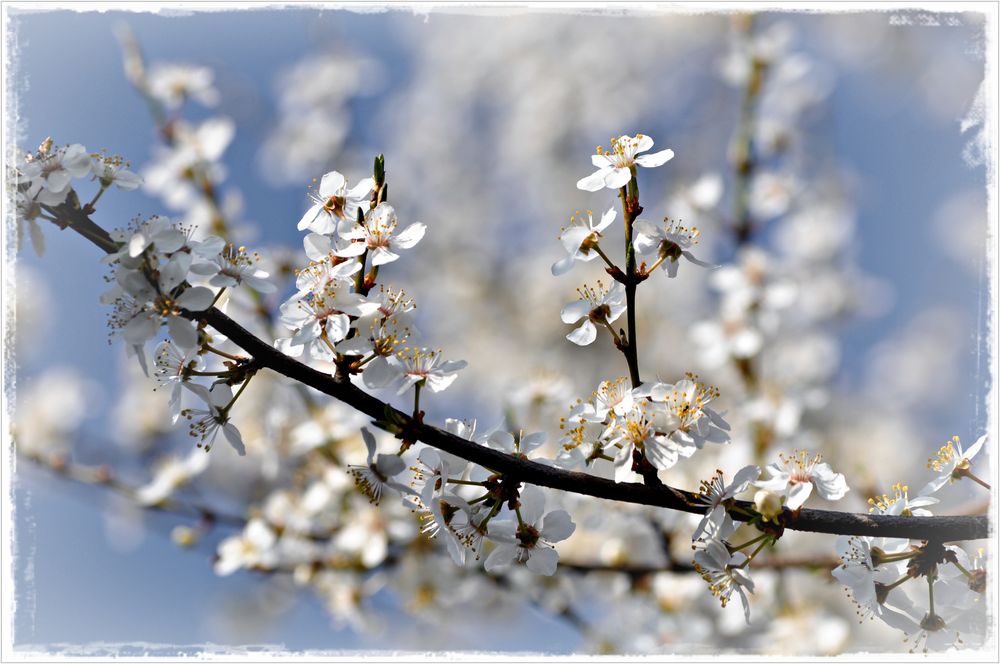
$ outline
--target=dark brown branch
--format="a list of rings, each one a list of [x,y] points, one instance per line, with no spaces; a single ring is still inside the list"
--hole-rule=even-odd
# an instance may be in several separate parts
[[[465,439],[412,418],[353,385],[346,376],[324,374],[282,353],[260,339],[215,308],[205,311],[186,314],[191,318],[205,321],[251,355],[258,364],[337,399],[374,419],[384,421],[389,417],[402,424],[408,433],[426,444],[520,481],[554,489],[610,500],[697,513],[705,512],[693,493],[667,486],[650,486],[634,483],[621,483],[579,472],[565,470],[512,456]],[[782,525],[788,529],[832,534],[915,539],[945,542],[986,538],[990,535],[987,516],[957,516],[913,517],[849,513],[805,508],[796,513],[786,509],[781,518]],[[95,237],[94,228],[100,228],[78,210],[67,222],[67,226],[76,229],[78,217],[88,222],[86,237],[108,253],[118,248],[104,230]],[[743,520],[747,512],[752,513],[753,504],[738,500],[732,512],[734,519]]]

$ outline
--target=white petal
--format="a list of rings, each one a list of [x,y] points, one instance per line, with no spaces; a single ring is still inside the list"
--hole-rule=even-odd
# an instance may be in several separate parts
[[[657,167],[671,160],[674,156],[674,152],[670,149],[666,149],[658,152],[640,156],[635,159],[635,163],[640,166],[647,167]]]
[[[177,316],[173,316],[168,319],[167,324],[168,329],[171,339],[181,348],[185,350],[193,349],[198,343],[198,334],[196,328],[192,322]]]
[[[315,204],[304,213],[297,225],[297,230],[302,231],[309,227],[323,211],[323,207],[319,204]]]
[[[324,198],[328,198],[339,193],[346,186],[346,178],[340,173],[336,171],[331,171],[322,177],[319,189],[319,195]]]
[[[373,266],[378,266],[390,263],[398,259],[399,255],[391,251],[384,247],[377,247],[372,253],[371,262]]]
[[[529,484],[524,486],[520,494],[520,508],[521,516],[525,523],[531,525],[536,525],[541,518],[544,512],[545,497],[543,491],[537,487]]]
[[[422,238],[426,231],[426,225],[418,222],[411,224],[394,238],[393,244],[401,248],[406,249],[410,248],[418,243]]]
[[[491,573],[504,570],[510,567],[516,554],[516,545],[507,543],[504,543],[497,546],[487,558],[484,564],[485,570]]]
[[[551,576],[556,572],[559,558],[558,553],[553,549],[541,546],[536,546],[531,552],[526,564],[527,568],[534,573],[546,576]]]
[[[577,345],[584,346],[591,344],[597,338],[597,327],[591,322],[587,320],[577,328],[566,336],[566,338]]]
[[[568,304],[562,308],[560,315],[562,322],[568,324],[573,324],[589,314],[591,307],[590,303],[585,300],[577,300]]]
[[[596,192],[605,187],[605,177],[610,172],[610,168],[604,167],[587,177],[580,179],[577,183],[577,188],[585,191]]]
[[[316,261],[320,261],[328,257],[332,248],[332,244],[330,238],[316,233],[309,233],[303,240],[303,244],[306,255],[311,260]]]
[[[616,210],[612,207],[607,210],[602,216],[601,221],[592,229],[596,231],[602,231],[612,223],[616,218],[617,214]]]
[[[365,386],[374,389],[379,389],[387,386],[399,377],[399,372],[392,367],[384,357],[378,357],[366,364],[362,375]]]
[[[542,536],[546,541],[554,543],[567,539],[572,535],[576,527],[568,513],[564,510],[558,510],[545,515],[541,532]]]
[[[211,290],[205,287],[193,287],[187,289],[177,298],[176,303],[179,306],[190,311],[202,311],[208,309],[211,305],[216,295]]]
[[[240,434],[237,428],[231,423],[227,422],[222,428],[223,434],[229,443],[240,456],[246,456],[246,450]]]
[[[796,510],[801,507],[811,494],[814,485],[810,482],[802,482],[792,485],[788,493],[788,499],[786,506],[791,510]]]
[[[984,434],[971,446],[964,451],[963,457],[968,460],[971,460],[978,453],[985,443],[988,435]]]
[[[566,273],[572,269],[576,261],[574,260],[573,256],[566,256],[552,265],[551,272],[553,276],[560,276]]]
[[[614,189],[624,187],[631,179],[631,171],[627,168],[615,168],[609,170],[604,179],[604,183],[606,187]]]
[[[635,152],[637,153],[646,151],[653,147],[654,143],[653,139],[649,136],[644,134],[637,139]]]

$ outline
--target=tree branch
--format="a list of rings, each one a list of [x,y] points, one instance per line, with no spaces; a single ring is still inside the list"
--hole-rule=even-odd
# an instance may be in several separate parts
[[[258,364],[337,399],[376,420],[392,419],[403,424],[407,434],[427,444],[522,482],[597,498],[696,513],[705,512],[695,493],[667,486],[650,486],[634,483],[621,483],[580,472],[565,470],[505,454],[421,422],[358,388],[345,376],[324,374],[282,353],[260,339],[218,310],[214,308],[201,312],[184,312],[192,320],[203,320],[251,355]],[[942,542],[987,538],[990,534],[987,516],[960,516],[910,517],[805,509],[795,512],[785,509],[780,518],[781,525],[787,529],[832,534],[931,540]],[[107,253],[116,251],[118,247],[109,235],[80,210],[72,210],[65,220],[66,226],[76,230]],[[731,513],[736,520],[744,520],[746,512],[754,509],[752,503],[737,500]]]

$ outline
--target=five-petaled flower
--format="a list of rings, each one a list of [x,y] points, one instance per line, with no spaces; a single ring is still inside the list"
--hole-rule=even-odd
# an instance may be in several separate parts
[[[370,178],[363,179],[354,187],[349,189],[345,176],[336,171],[331,171],[322,177],[318,193],[310,195],[314,203],[301,218],[297,227],[299,231],[308,229],[316,233],[326,235],[335,234],[341,221],[355,222],[358,210],[367,202],[375,182]]]
[[[563,323],[574,324],[583,317],[583,323],[565,338],[582,347],[591,343],[597,338],[597,325],[610,326],[626,309],[626,295],[624,286],[619,282],[615,282],[609,289],[599,280],[596,287],[585,286],[578,290],[580,299],[565,306],[560,313]]]
[[[592,164],[599,169],[592,174],[578,181],[577,187],[582,190],[594,192],[604,188],[616,189],[625,186],[631,179],[634,166],[657,167],[673,158],[674,152],[668,149],[654,153],[638,156],[638,153],[648,151],[654,144],[651,137],[641,134],[632,137],[625,135],[611,139],[611,150],[605,150],[599,145],[596,154],[592,156]]]
[[[979,452],[983,448],[988,436],[984,434],[966,450],[962,447],[960,438],[956,435],[943,446],[938,451],[927,463],[927,467],[939,474],[921,490],[920,495],[927,495],[935,492],[945,485],[963,477],[969,475],[970,462]]]
[[[555,573],[559,557],[552,544],[567,539],[577,528],[566,511],[559,510],[544,514],[545,497],[541,490],[528,484],[521,490],[517,521],[490,521],[488,536],[499,543],[485,561],[485,569],[490,573],[505,570],[513,564],[523,564],[534,573],[549,576]]]
[[[814,488],[821,497],[827,500],[840,500],[849,490],[844,475],[834,472],[828,464],[824,462],[819,454],[810,459],[806,451],[802,450],[790,457],[779,453],[780,463],[769,464],[766,469],[771,476],[769,480],[755,482],[757,487],[786,496],[786,506],[791,510],[798,510],[811,494]]]
[[[572,268],[575,262],[589,262],[599,255],[598,243],[602,233],[615,219],[618,213],[611,207],[602,216],[599,222],[594,223],[592,210],[586,210],[586,219],[578,210],[570,221],[570,225],[564,228],[558,238],[569,254],[552,265],[551,272],[556,276],[566,273]]]
[[[365,251],[371,252],[371,265],[377,266],[392,262],[399,258],[397,251],[401,249],[408,249],[416,245],[424,236],[426,229],[425,224],[417,222],[411,224],[396,234],[397,220],[395,209],[387,203],[381,203],[366,215],[363,224],[342,224],[340,228],[340,239],[346,242],[334,253],[341,257],[361,256]]]

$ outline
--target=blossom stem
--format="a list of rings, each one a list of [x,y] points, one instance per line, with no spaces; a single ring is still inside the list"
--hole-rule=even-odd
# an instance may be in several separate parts
[[[645,270],[647,274],[654,272],[656,268],[660,266],[666,259],[667,261],[667,256],[660,256],[652,265]]]
[[[229,371],[206,372],[193,370],[186,372],[191,376],[202,376],[200,377],[217,376],[215,377],[225,376],[229,375]]]
[[[371,355],[366,357],[359,361],[354,365],[356,368],[360,368],[375,359],[378,355],[376,352]]]
[[[986,489],[991,491],[991,485],[983,480],[979,478],[972,473],[966,469],[962,474],[963,477],[967,477]]]
[[[603,322],[604,326],[606,327],[613,337],[617,347],[623,347],[621,339],[617,332],[615,331],[609,322],[605,319]]]
[[[221,409],[220,408],[221,412],[226,413],[230,410],[249,384],[252,378],[251,374],[242,384],[230,402],[226,406]]]
[[[93,211],[96,204],[102,196],[104,192],[109,188],[102,185],[88,204],[84,207]]]
[[[896,562],[910,559],[917,555],[918,551],[908,551],[894,554],[883,554],[879,559],[879,564],[891,562]]]
[[[420,395],[423,382],[424,381],[420,381],[415,384],[414,397],[414,401],[413,418],[419,421],[420,407]]]
[[[749,555],[747,559],[740,567],[744,567],[748,565],[762,549],[770,543],[770,539],[766,539],[760,542],[756,549]],[[770,537],[765,535],[764,537]]]
[[[933,591],[934,583],[934,574],[928,574],[927,577],[928,589],[929,611],[930,616],[935,614],[934,605],[934,595]]]
[[[956,560],[951,560],[951,563],[955,566],[962,572],[965,577],[972,579],[972,573],[970,572]]]
[[[448,483],[464,485],[473,486],[483,486],[484,482],[456,479],[448,478]]]
[[[516,517],[519,525],[519,529],[524,527],[524,523],[519,507],[515,509],[515,511]]]
[[[731,552],[734,553],[742,549],[752,545],[759,542],[763,539],[770,536],[766,534],[761,534],[761,535],[739,545],[734,547],[730,547]]]
[[[236,361],[240,361],[245,358],[239,357],[218,349],[210,345],[206,344],[204,347],[205,350],[212,352],[220,356]]]
[[[609,258],[596,243],[592,248],[604,261],[612,270],[620,270]]]

